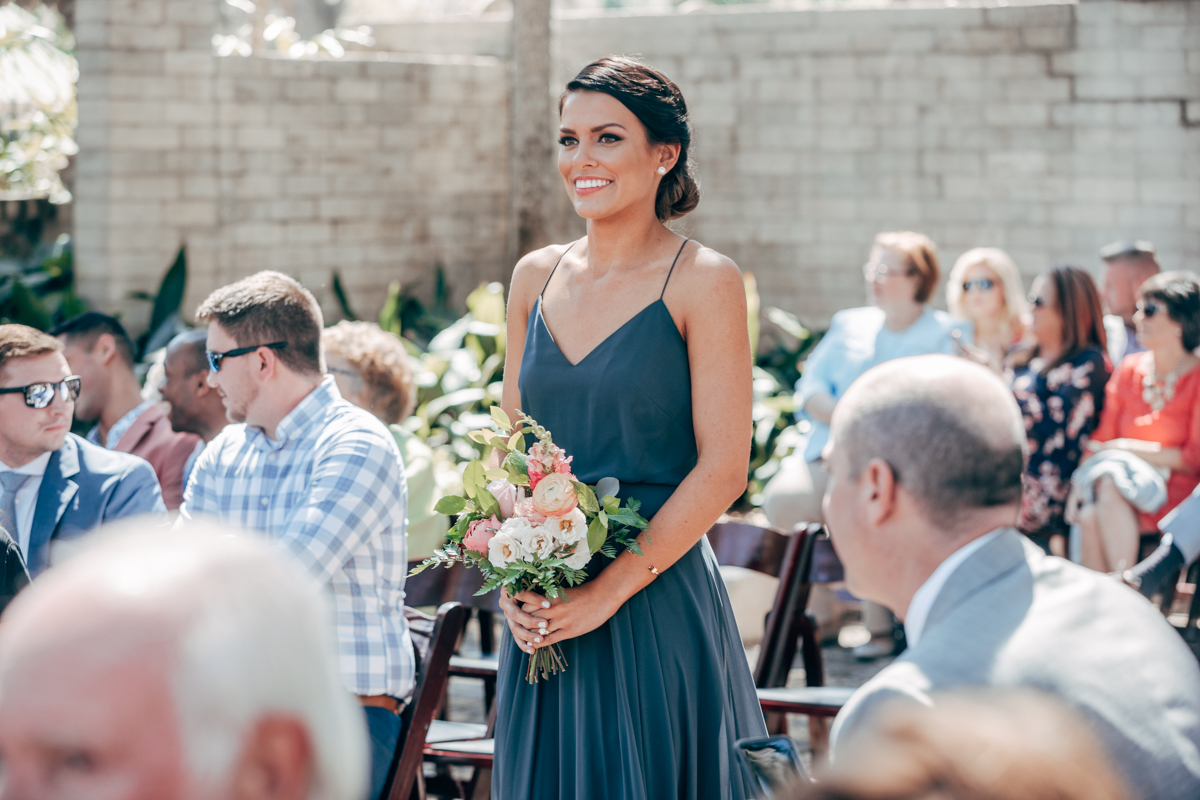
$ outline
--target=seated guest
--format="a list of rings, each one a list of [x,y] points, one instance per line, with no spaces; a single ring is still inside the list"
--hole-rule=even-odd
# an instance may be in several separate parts
[[[863,271],[872,305],[840,311],[833,316],[829,330],[805,362],[803,373],[795,389],[798,412],[813,425],[804,451],[785,460],[764,491],[762,509],[773,526],[789,531],[797,522],[822,522],[821,501],[827,478],[819,459],[827,438],[831,414],[841,396],[859,375],[874,365],[899,357],[935,353],[958,354],[958,340],[970,340],[970,325],[927,306],[940,278],[936,247],[929,238],[916,232],[879,233]]]
[[[182,469],[199,441],[194,434],[173,431],[165,411],[156,403],[142,400],[140,383],[134,373],[133,343],[120,322],[113,317],[95,312],[88,312],[64,322],[49,332],[65,345],[63,353],[72,371],[81,377],[81,387],[75,407],[75,419],[95,425],[87,435],[88,441],[114,451],[133,454],[149,462],[157,475],[168,510],[178,509],[183,497]]]
[[[433,510],[441,495],[437,488],[433,450],[420,438],[400,425],[411,416],[416,405],[416,389],[409,355],[398,338],[372,323],[344,321],[324,330],[322,337],[329,373],[334,376],[342,397],[372,413],[389,428],[401,452],[408,492],[407,555],[410,560],[424,559],[440,546],[449,527],[448,519]]]
[[[1108,350],[1112,364],[1119,365],[1125,357],[1134,353],[1144,352],[1145,348],[1137,340],[1134,318],[1138,286],[1160,272],[1153,243],[1145,241],[1118,241],[1110,244],[1101,249],[1099,254],[1105,265],[1103,280],[1103,291],[1105,303],[1109,312],[1104,321],[1108,342]]]
[[[18,544],[30,574],[35,577],[49,565],[50,543],[75,539],[106,522],[140,514],[166,512],[153,468],[139,457],[106,450],[69,433],[74,404],[80,390],[80,379],[69,370],[60,341],[24,325],[0,325],[0,524]]]
[[[1029,457],[1024,476],[1024,494],[1018,528],[1046,548],[1054,536],[1067,536],[1064,512],[1073,474],[1085,453],[1085,446],[1098,423],[1110,370],[1105,353],[1106,343],[1099,294],[1090,275],[1078,268],[1062,265],[1035,280],[1031,297],[1033,303],[1031,333],[1034,345],[1013,355],[1008,378],[1024,420]]]
[[[1151,555],[1124,574],[1124,579],[1148,598],[1166,587],[1167,580],[1200,557],[1200,484],[1191,495],[1160,520],[1158,527],[1164,534],[1159,547]]]
[[[825,500],[830,534],[851,591],[885,605],[903,619],[910,648],[855,692],[836,718],[830,738],[834,763],[851,742],[877,725],[879,706],[892,698],[932,706],[940,690],[975,687],[1035,688],[1058,696],[1078,712],[1102,741],[1124,780],[1148,800],[1178,800],[1200,797],[1200,664],[1163,616],[1126,586],[1074,564],[1045,554],[1013,528],[1020,509],[1025,439],[1024,425],[1010,390],[993,372],[963,359],[929,356],[887,363],[866,374],[847,392],[835,412],[827,452],[832,477]]]
[[[326,606],[316,585],[297,567],[254,538],[226,536],[223,529],[168,536],[142,525],[99,537],[17,598],[0,627],[0,759],[4,765],[4,796],[28,798],[60,797],[153,800],[362,800],[368,759],[361,715],[341,686]]]
[[[181,510],[181,523],[207,515],[230,525],[259,531],[293,554],[330,592],[335,603],[337,637],[343,684],[364,706],[372,743],[371,799],[380,796],[403,725],[399,714],[415,683],[414,653],[402,608],[407,567],[404,526],[406,502],[403,468],[394,438],[376,417],[342,399],[333,377],[325,374],[321,345],[322,315],[314,296],[291,277],[267,270],[216,290],[195,312],[206,324],[210,383],[220,391],[231,422],[197,458]]]
[[[788,531],[800,522],[823,522],[821,502],[828,476],[819,459],[828,435],[828,424],[838,400],[857,377],[872,366],[899,357],[936,353],[958,354],[971,339],[970,325],[926,305],[941,277],[934,243],[927,237],[915,232],[879,233],[863,271],[873,305],[839,312],[833,316],[831,327],[809,357],[796,387],[796,406],[813,427],[804,450],[785,458],[763,492],[762,509],[771,525]],[[873,636],[884,638],[855,647],[855,657],[866,660],[888,655],[900,646],[895,622],[886,611],[866,604],[863,611],[864,623]]]
[[[1153,513],[1136,509],[1113,477],[1100,477],[1092,488],[1091,502],[1083,491],[1077,491],[1081,563],[1104,572],[1123,571],[1136,563],[1140,533],[1156,531],[1158,523],[1193,491],[1200,480],[1200,369],[1200,359],[1191,352],[1200,344],[1200,283],[1194,275],[1170,271],[1150,278],[1138,289],[1138,307],[1134,316],[1138,341],[1148,350],[1125,357],[1108,383],[1104,410],[1088,448],[1094,452],[1125,453],[1166,475],[1166,502]]]
[[[950,692],[936,697],[934,707],[900,702],[882,712],[873,728],[844,748],[834,763],[818,771],[819,782],[809,787],[797,787],[793,800],[1131,800],[1132,796],[1101,744],[1077,713],[1053,696],[1029,689]]]
[[[224,404],[216,389],[209,385],[207,379],[209,371],[205,353],[207,336],[206,329],[193,329],[179,334],[168,343],[163,364],[163,378],[158,388],[163,400],[169,404],[169,422],[175,431],[193,434],[200,438],[183,468],[183,486],[185,487],[196,460],[206,444],[223,430],[228,421]]]
[[[948,280],[946,291],[947,306],[952,316],[972,322],[974,344],[998,364],[1002,364],[1011,350],[1020,343],[1025,333],[1023,319],[1028,313],[1028,306],[1017,267],[1004,251],[994,248],[975,248],[962,255],[955,263]]]

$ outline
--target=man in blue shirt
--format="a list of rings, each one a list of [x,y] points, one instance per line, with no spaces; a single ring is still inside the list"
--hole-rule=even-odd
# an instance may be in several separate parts
[[[401,458],[392,435],[374,416],[342,399],[332,376],[325,375],[321,348],[322,314],[313,296],[296,281],[278,272],[262,272],[215,291],[197,310],[197,318],[209,324],[207,336],[208,379],[222,397],[231,424],[213,439],[195,462],[180,513],[185,520],[209,515],[229,524],[262,532],[292,554],[330,591],[335,605],[336,631],[343,684],[364,705],[372,741],[372,798],[380,794],[400,735],[400,710],[414,687],[415,667],[412,646],[402,609],[407,568],[405,533],[406,492]]]

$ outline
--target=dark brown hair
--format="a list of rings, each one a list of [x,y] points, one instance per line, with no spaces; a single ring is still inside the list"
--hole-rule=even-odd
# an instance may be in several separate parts
[[[914,300],[919,303],[927,303],[941,278],[936,245],[927,235],[911,231],[879,233],[873,245],[902,253],[911,269],[915,271],[919,281]]]
[[[1170,319],[1180,325],[1182,330],[1182,347],[1189,352],[1200,346],[1200,282],[1194,274],[1176,271],[1156,274],[1140,285],[1137,292],[1139,299],[1153,299],[1162,303]]]
[[[134,363],[134,343],[119,320],[113,316],[93,311],[78,315],[60,324],[49,331],[50,336],[57,337],[61,336],[74,343],[83,344],[89,353],[93,350],[100,335],[107,333],[113,337],[119,357],[131,368]]]
[[[327,355],[336,355],[346,360],[357,373],[359,381],[366,390],[370,406],[369,410],[387,424],[398,424],[412,415],[416,402],[416,389],[409,355],[402,342],[394,335],[369,322],[343,321],[323,331],[323,341]]]
[[[656,216],[663,222],[683,216],[696,208],[700,199],[700,189],[689,158],[692,130],[685,101],[678,86],[657,69],[630,58],[610,55],[584,67],[568,84],[559,101],[560,116],[567,95],[576,91],[592,91],[607,94],[618,100],[636,116],[643,126],[650,144],[680,144],[680,151],[675,166],[660,180],[655,203]]]
[[[34,357],[62,351],[64,347],[60,341],[34,328],[19,324],[0,324],[0,376],[11,359]]]
[[[197,308],[196,317],[203,322],[217,323],[242,347],[259,346],[285,341],[287,346],[276,351],[278,360],[294,371],[303,374],[324,373],[321,347],[322,313],[313,295],[293,278],[275,271],[262,271],[240,281],[217,289]]]
[[[1063,321],[1063,344],[1061,356],[1052,364],[1046,365],[1049,369],[1072,360],[1085,350],[1093,348],[1106,351],[1107,339],[1103,324],[1103,313],[1100,293],[1091,275],[1081,268],[1069,265],[1057,265],[1046,274],[1046,281],[1053,285],[1056,305]]]

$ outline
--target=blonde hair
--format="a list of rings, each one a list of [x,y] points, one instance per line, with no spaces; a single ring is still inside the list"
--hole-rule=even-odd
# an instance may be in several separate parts
[[[982,264],[992,270],[1000,280],[1008,315],[1007,321],[1016,332],[1023,328],[1022,317],[1028,313],[1028,305],[1018,268],[1008,254],[997,248],[980,247],[969,250],[957,259],[951,271],[946,289],[947,308],[954,317],[968,319],[963,302],[963,283],[972,268]]]
[[[917,303],[925,304],[932,295],[940,278],[940,270],[937,255],[937,247],[927,235],[910,231],[880,233],[875,237],[874,246],[896,251],[904,255],[909,266],[915,270],[919,278],[919,282],[914,298]]]

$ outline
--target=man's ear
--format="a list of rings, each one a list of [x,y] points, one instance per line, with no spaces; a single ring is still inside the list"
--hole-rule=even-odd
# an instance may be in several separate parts
[[[281,714],[267,714],[255,722],[244,736],[242,750],[234,767],[231,784],[233,800],[306,800],[310,797],[314,780],[316,757],[311,738],[305,724],[297,717]]]
[[[97,337],[91,349],[91,353],[96,362],[106,366],[117,356],[117,348],[115,340],[112,334],[106,333],[101,333]]]
[[[866,465],[861,473],[860,482],[862,493],[860,500],[863,504],[869,522],[876,527],[885,523],[894,513],[896,505],[896,492],[898,487],[892,467],[884,459],[872,458]]]
[[[280,365],[275,349],[260,347],[250,356],[255,360],[257,377],[262,380],[268,380],[276,375],[279,369]]]

